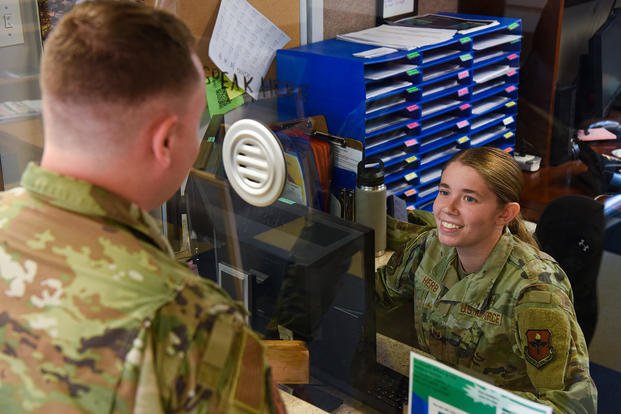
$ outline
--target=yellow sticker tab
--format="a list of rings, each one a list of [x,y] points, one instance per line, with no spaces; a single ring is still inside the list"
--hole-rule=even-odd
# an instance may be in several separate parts
[[[417,178],[417,174],[414,172],[412,172],[408,174],[403,177],[408,181],[410,181],[416,178]]]
[[[516,104],[516,102],[515,101],[511,101],[506,104],[504,105],[509,108],[515,106]]]
[[[407,158],[406,157],[406,162],[409,163],[415,162],[418,158],[416,156],[412,156]]]
[[[503,135],[505,138],[509,138],[513,136],[513,132],[508,132]]]
[[[459,144],[462,144],[468,142],[469,140],[469,138],[465,136],[463,136],[457,140],[458,145]]]

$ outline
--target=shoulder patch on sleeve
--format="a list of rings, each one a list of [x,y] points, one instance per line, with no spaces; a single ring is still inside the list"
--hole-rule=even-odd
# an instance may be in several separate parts
[[[536,388],[553,389],[563,389],[567,360],[569,353],[571,329],[569,318],[566,312],[560,308],[556,307],[539,306],[531,304],[518,307],[516,314],[517,319],[518,339],[526,362],[527,374]]]
[[[248,330],[244,330],[244,335],[242,347],[242,353],[234,397],[236,404],[240,404],[244,406],[252,412],[259,412],[263,409],[266,381],[266,369],[264,365],[264,349],[258,338]]]

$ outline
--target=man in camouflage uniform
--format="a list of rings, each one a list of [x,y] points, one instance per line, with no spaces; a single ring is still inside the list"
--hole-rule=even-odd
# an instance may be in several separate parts
[[[522,396],[554,407],[554,413],[596,413],[597,392],[589,373],[587,348],[572,305],[572,291],[566,275],[551,257],[520,241],[506,229],[480,271],[463,275],[454,248],[441,245],[435,229],[429,230],[429,223],[434,219],[430,213],[417,212],[409,217],[411,223],[392,223],[389,227],[389,237],[396,246],[409,235],[410,241],[390,259],[388,265],[377,271],[376,288],[382,302],[393,306],[413,298],[415,326],[420,349],[431,354],[441,362]]]
[[[173,259],[171,249],[146,212],[158,206],[175,192],[192,164],[198,150],[197,127],[205,104],[203,71],[188,29],[172,15],[131,2],[84,2],[73,9],[54,30],[45,47],[41,75],[46,146],[40,167],[31,163],[22,177],[22,186],[0,195],[0,412],[5,413],[200,413],[247,413],[284,412],[281,401],[272,381],[260,340],[245,324],[243,313],[217,286],[198,278]]]

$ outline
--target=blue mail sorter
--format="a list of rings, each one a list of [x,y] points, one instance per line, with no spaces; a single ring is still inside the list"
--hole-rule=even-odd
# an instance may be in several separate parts
[[[331,133],[362,141],[365,156],[383,159],[386,171],[387,194],[405,198],[408,208],[429,209],[436,195],[441,168],[453,154],[470,146],[492,145],[512,153],[515,143],[521,35],[521,19],[442,13],[460,17],[498,20],[498,25],[464,35],[457,34],[451,40],[407,51],[402,50],[380,57],[368,59],[356,57],[352,54],[378,47],[332,39],[277,52],[277,81],[296,87],[302,93],[297,96],[281,96],[278,102],[279,117],[283,120],[315,115],[324,115]],[[351,188],[355,187],[355,171],[353,167],[348,170],[340,170],[334,180],[338,186]]]

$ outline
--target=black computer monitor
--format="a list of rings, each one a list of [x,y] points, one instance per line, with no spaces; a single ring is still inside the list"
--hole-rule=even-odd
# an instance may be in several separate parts
[[[621,92],[621,53],[619,53],[619,42],[621,39],[621,9],[614,9],[607,21],[601,27],[591,38],[589,42],[589,56],[588,54],[589,65],[592,71],[591,76],[591,89],[589,99],[592,103],[592,117],[607,117],[611,107]]]

